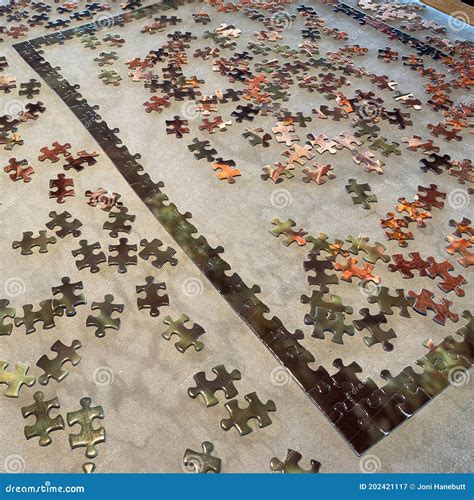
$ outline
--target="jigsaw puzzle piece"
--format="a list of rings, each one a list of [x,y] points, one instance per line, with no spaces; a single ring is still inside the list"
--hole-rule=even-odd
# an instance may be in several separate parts
[[[321,462],[314,460],[310,460],[310,470],[306,470],[302,468],[299,464],[300,460],[302,459],[302,455],[298,452],[292,449],[288,449],[286,458],[283,462],[276,457],[273,457],[270,462],[270,466],[271,470],[275,472],[288,473],[318,473],[321,466]]]
[[[81,429],[79,434],[69,434],[69,442],[72,450],[81,447],[86,447],[85,455],[89,459],[95,458],[98,454],[97,445],[106,441],[106,432],[103,426],[94,428],[93,424],[95,419],[104,419],[104,411],[102,406],[91,407],[91,398],[85,397],[80,400],[81,409],[77,411],[67,413],[67,422],[69,426],[80,425]]]
[[[18,398],[20,390],[23,385],[30,387],[34,385],[36,378],[32,375],[28,375],[29,365],[22,363],[16,363],[14,370],[8,371],[7,370],[9,363],[0,360],[0,384],[6,384],[7,388],[4,393],[5,396],[10,397]]]
[[[244,396],[245,399],[248,403],[248,407],[241,409],[237,400],[232,400],[224,405],[230,414],[230,418],[224,419],[221,420],[221,427],[226,431],[230,430],[234,426],[242,437],[252,432],[252,427],[249,426],[248,421],[255,418],[258,422],[260,429],[271,425],[272,421],[268,413],[277,411],[275,404],[271,399],[264,404],[258,397],[255,391]]]
[[[207,407],[215,406],[219,402],[215,395],[216,391],[224,391],[226,399],[230,399],[238,395],[238,391],[235,387],[233,382],[241,379],[241,374],[239,370],[234,370],[230,373],[225,369],[224,365],[219,365],[211,369],[217,376],[212,380],[208,380],[206,377],[205,372],[199,372],[193,376],[196,383],[196,387],[192,387],[188,389],[188,394],[193,399],[200,395],[204,398]]]
[[[174,334],[178,335],[181,339],[174,345],[179,352],[184,353],[189,347],[194,346],[196,351],[201,351],[204,347],[204,343],[197,339],[206,332],[201,326],[196,323],[190,328],[184,325],[189,321],[189,317],[184,314],[182,314],[180,318],[175,321],[170,316],[164,317],[164,324],[169,325],[167,329],[162,335],[162,337],[169,341]]]
[[[190,449],[186,449],[183,459],[184,466],[192,469],[196,473],[206,473],[210,472],[219,473],[221,470],[221,459],[212,455],[215,446],[209,441],[202,442],[202,453]]]
[[[62,416],[60,415],[53,418],[48,414],[54,409],[59,409],[60,407],[59,401],[57,397],[47,401],[44,401],[44,394],[40,390],[34,393],[33,398],[35,402],[31,405],[23,407],[21,409],[23,417],[26,418],[32,415],[36,417],[36,422],[32,425],[25,426],[24,431],[26,439],[30,439],[35,437],[39,437],[39,446],[46,446],[50,444],[52,440],[49,434],[56,430],[61,430],[65,428],[65,424]]]
[[[69,373],[68,371],[63,369],[63,364],[69,361],[74,367],[83,359],[75,351],[83,346],[79,340],[74,340],[70,346],[65,345],[59,340],[52,345],[51,350],[57,353],[57,355],[54,359],[50,359],[44,354],[35,364],[45,372],[38,379],[39,383],[43,385],[48,384],[50,377],[60,383]]]

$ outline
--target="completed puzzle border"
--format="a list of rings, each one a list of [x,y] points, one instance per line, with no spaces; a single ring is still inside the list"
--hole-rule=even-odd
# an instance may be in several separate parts
[[[241,318],[289,372],[311,400],[328,418],[358,455],[366,451],[450,385],[447,372],[453,365],[441,370],[436,367],[432,352],[415,362],[425,369],[420,375],[409,365],[393,378],[388,372],[386,384],[380,388],[370,379],[361,382],[355,375],[353,367],[343,365],[339,359],[333,363],[339,371],[332,377],[322,365],[315,371],[308,364],[315,361],[313,355],[301,345],[302,331],[289,332],[278,317],[267,318],[271,310],[256,296],[261,291],[257,285],[249,287],[237,273],[227,274],[232,268],[222,257],[223,247],[212,248],[206,239],[190,221],[193,217],[188,213],[182,214],[163,192],[164,182],[153,182],[139,162],[140,154],[132,155],[119,138],[117,129],[111,129],[97,112],[100,107],[90,105],[78,90],[80,85],[71,85],[42,55],[41,47],[64,43],[70,39],[98,31],[102,28],[93,22],[13,45],[17,52],[62,100],[88,130],[135,192],[165,229]],[[361,24],[367,24],[415,48],[421,53],[437,59],[446,56],[442,52],[395,28],[339,1],[334,10],[353,17]],[[121,26],[136,19],[148,18],[160,11],[166,11],[188,3],[184,0],[165,0],[164,2],[138,8],[131,12],[113,16],[113,26]],[[357,395],[350,394],[343,387],[357,387]],[[470,331],[470,322],[463,331]]]

